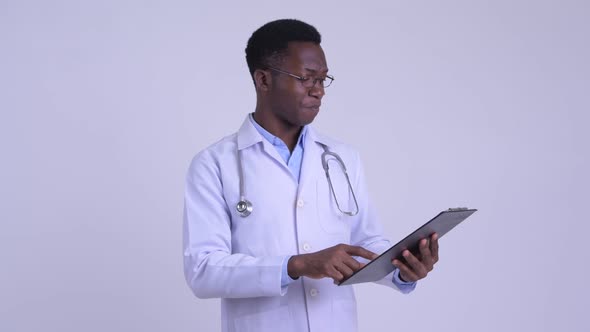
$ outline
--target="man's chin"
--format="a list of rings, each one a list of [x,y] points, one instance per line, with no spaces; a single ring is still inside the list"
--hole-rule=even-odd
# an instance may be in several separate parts
[[[306,108],[302,110],[299,118],[302,125],[307,125],[312,123],[319,112],[319,107],[317,108]]]

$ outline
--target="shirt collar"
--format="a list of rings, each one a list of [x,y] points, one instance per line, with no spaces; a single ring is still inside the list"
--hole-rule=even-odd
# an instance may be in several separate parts
[[[251,122],[258,132],[270,143],[275,146],[286,146],[282,139],[276,136],[269,132],[260,125],[255,121],[252,114],[249,114],[249,118]],[[304,126],[302,129],[298,138],[297,145],[303,147],[303,143],[306,135],[308,126]]]
[[[251,118],[252,114],[248,114],[242,124],[238,132],[237,139],[238,149],[241,150],[249,147],[257,143],[261,142],[265,139],[259,130],[257,130],[256,126],[260,126]],[[312,126],[306,124],[303,128],[298,141],[298,144],[304,144],[307,139],[329,147],[333,145],[333,141],[316,132]],[[267,132],[263,127],[262,130]],[[268,141],[272,143],[272,139]],[[272,134],[268,133],[270,135],[274,137]]]

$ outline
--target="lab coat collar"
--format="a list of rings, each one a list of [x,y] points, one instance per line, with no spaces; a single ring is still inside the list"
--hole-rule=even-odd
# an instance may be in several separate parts
[[[250,120],[248,115],[247,115],[238,132],[237,139],[238,149],[241,150],[247,148],[260,142],[263,142],[263,138],[253,125]],[[310,124],[307,127],[306,142],[316,142],[326,146],[329,148],[335,144],[333,140],[315,131],[315,130]]]
[[[328,147],[329,148],[333,146],[334,146],[334,141],[331,139],[317,132],[313,127],[309,126],[306,135],[306,140],[310,142],[315,142]]]
[[[263,137],[256,129],[251,122],[249,118],[249,113],[245,119],[240,128],[238,132],[237,139],[238,150],[244,149],[263,141]]]

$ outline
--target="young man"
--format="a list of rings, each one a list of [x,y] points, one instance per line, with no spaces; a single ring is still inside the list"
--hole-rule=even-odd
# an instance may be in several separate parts
[[[363,266],[353,256],[369,260],[390,247],[390,242],[384,238],[369,199],[361,164],[357,153],[348,146],[320,134],[310,126],[320,109],[321,101],[334,78],[329,75],[320,35],[314,27],[297,20],[278,20],[266,24],[253,33],[246,48],[246,59],[255,85],[257,100],[255,112],[247,116],[238,132],[221,140],[196,155],[189,168],[185,196],[184,231],[184,263],[187,282],[198,298],[222,298],[222,331],[356,331],[356,305],[352,287],[334,285]],[[406,250],[403,262],[394,260],[395,272],[378,282],[405,293],[413,291],[416,281],[426,276],[438,259],[438,238],[422,239],[419,255],[415,256]],[[323,164],[330,166],[330,178],[325,175]],[[348,176],[341,170],[346,167]]]

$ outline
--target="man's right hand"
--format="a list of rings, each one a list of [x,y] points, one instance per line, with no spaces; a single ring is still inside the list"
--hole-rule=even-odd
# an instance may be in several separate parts
[[[338,244],[338,245],[313,253],[292,256],[288,261],[287,270],[290,277],[294,279],[303,276],[316,279],[327,277],[332,278],[336,284],[348,277],[364,266],[351,256],[358,256],[371,260],[377,257],[378,255],[359,246],[352,246],[344,244]]]

